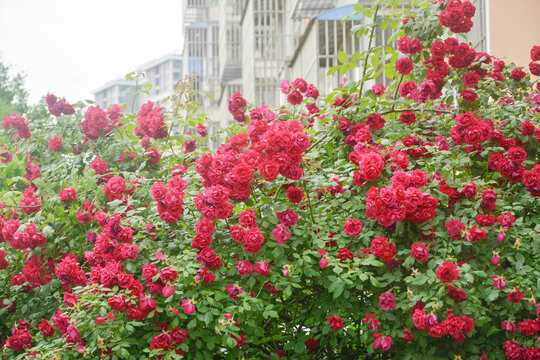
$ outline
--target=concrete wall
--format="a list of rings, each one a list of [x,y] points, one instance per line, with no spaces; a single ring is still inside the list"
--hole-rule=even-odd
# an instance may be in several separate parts
[[[489,4],[489,33],[490,53],[503,59],[508,62],[514,62],[520,66],[527,66],[530,61],[530,50],[533,45],[540,45],[540,21],[538,18],[540,14],[540,0],[488,0]]]

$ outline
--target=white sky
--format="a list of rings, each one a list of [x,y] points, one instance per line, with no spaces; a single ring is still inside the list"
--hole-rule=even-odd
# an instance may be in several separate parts
[[[182,43],[183,0],[4,0],[0,0],[0,60],[5,64],[11,65],[15,71],[26,73],[26,87],[29,92],[29,101],[32,105],[43,96],[50,92],[71,102],[87,99],[93,99],[92,91],[109,81],[133,71],[137,66],[172,52],[180,52]]]

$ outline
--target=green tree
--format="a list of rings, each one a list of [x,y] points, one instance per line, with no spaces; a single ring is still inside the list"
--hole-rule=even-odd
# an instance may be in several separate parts
[[[24,85],[24,74],[19,73],[14,75],[15,76],[10,75],[10,66],[5,64],[0,61],[0,118],[10,113],[17,112],[20,114],[26,112],[28,107],[27,103],[28,93]]]

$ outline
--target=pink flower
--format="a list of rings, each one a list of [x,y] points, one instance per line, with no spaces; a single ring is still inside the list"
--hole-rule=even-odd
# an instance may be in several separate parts
[[[195,306],[192,300],[184,299],[183,299],[181,303],[184,311],[187,315],[190,315],[196,312]]]
[[[379,297],[379,306],[385,311],[396,308],[395,300],[395,296],[392,293],[388,292],[383,292]]]
[[[334,314],[333,316],[328,317],[328,321],[332,329],[337,330],[343,328],[343,319],[340,318]]]

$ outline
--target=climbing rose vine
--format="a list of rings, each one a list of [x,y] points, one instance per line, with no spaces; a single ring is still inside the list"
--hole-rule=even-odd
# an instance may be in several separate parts
[[[52,94],[31,112],[3,117],[1,163],[20,162],[23,173],[3,180],[0,209],[0,335],[2,359],[218,359],[540,359],[540,308],[536,301],[540,287],[540,82],[540,46],[533,46],[528,70],[473,49],[458,33],[469,32],[476,9],[469,1],[420,1],[415,7],[398,11],[396,1],[374,1],[371,9],[355,8],[371,21],[360,29],[362,36],[373,37],[379,27],[393,29],[389,44],[353,54],[340,53],[340,63],[330,73],[360,67],[362,81],[347,81],[327,95],[302,78],[283,82],[281,89],[288,105],[275,109],[249,102],[238,92],[229,99],[229,111],[238,124],[212,136],[188,99],[187,84],[175,94],[177,100],[165,107],[148,102],[131,114],[118,104],[105,109],[83,102],[73,104]]]

